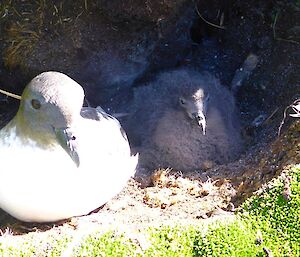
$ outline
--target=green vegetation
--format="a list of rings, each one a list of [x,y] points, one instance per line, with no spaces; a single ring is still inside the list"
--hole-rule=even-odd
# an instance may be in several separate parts
[[[233,257],[254,256],[300,256],[300,231],[299,227],[300,207],[300,165],[270,182],[266,187],[243,203],[236,215],[236,220],[225,222],[215,222],[202,227],[185,227],[181,226],[153,228],[144,231],[142,238],[128,234],[122,234],[114,232],[96,233],[83,237],[75,245],[71,236],[62,235],[58,240],[52,237],[36,240],[32,237],[24,243],[16,242],[12,244],[13,237],[9,236],[0,241],[0,256],[63,256],[67,249],[71,250],[68,256],[162,256],[229,256]],[[38,248],[43,240],[47,240],[47,247]],[[282,196],[286,189],[290,190],[288,196]],[[286,182],[288,178],[288,186]]]
[[[290,176],[291,180],[291,186],[290,184],[291,193],[290,200],[286,200],[283,194],[284,190],[284,184],[285,176],[283,176],[270,182],[267,189],[262,193],[247,200],[242,206],[242,217],[244,217],[252,222],[254,228],[261,230],[263,239],[266,245],[269,245],[273,252],[278,254],[274,256],[300,256],[300,232],[299,228],[300,208],[300,167],[291,170],[286,176]]]
[[[293,169],[280,177],[271,181],[266,188],[249,199],[242,205],[238,214],[235,222],[228,224],[222,224],[216,228],[211,228],[204,237],[199,240],[196,245],[196,256],[296,256],[300,256],[300,232],[299,228],[300,206],[300,167]],[[290,188],[291,192],[290,200],[286,200],[283,195],[285,184],[284,182],[288,176],[291,178]],[[269,255],[265,252],[269,252]]]
[[[26,237],[26,241],[21,239],[17,237],[19,236],[11,237],[13,236],[5,237],[2,241],[0,237],[0,256],[11,257],[20,257],[43,256],[52,257],[61,256],[62,253],[67,246],[70,241],[70,236],[65,236],[57,238],[56,235],[45,235],[38,238],[36,234],[31,234]]]
[[[130,240],[123,235],[117,235],[112,232],[109,232],[102,235],[100,234],[90,235],[81,245],[77,250],[73,251],[73,256],[83,256],[87,257],[100,256],[134,256],[135,251],[137,250],[137,246]]]

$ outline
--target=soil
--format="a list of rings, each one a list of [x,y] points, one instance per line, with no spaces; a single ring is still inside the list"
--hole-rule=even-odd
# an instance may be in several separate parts
[[[144,1],[148,4],[133,0],[125,6],[119,1],[87,1],[89,5],[61,1],[45,6],[40,3],[28,4],[18,0],[12,8],[9,0],[0,5],[1,51],[2,61],[0,73],[1,88],[20,94],[28,81],[42,71],[54,69],[66,73],[83,85],[88,103],[93,106],[100,105],[110,112],[127,112],[126,103],[131,99],[132,89],[162,70],[186,65],[213,73],[224,85],[234,90],[240,110],[246,149],[239,159],[232,163],[215,166],[208,163],[206,169],[189,174],[177,171],[156,171],[152,177],[141,177],[130,180],[126,188],[111,201],[90,215],[55,224],[30,224],[19,222],[4,212],[0,213],[0,226],[3,232],[8,226],[15,235],[33,231],[54,230],[58,233],[65,228],[78,229],[89,224],[95,226],[137,230],[150,226],[158,226],[162,224],[198,224],[222,217],[230,217],[238,205],[264,184],[300,160],[300,121],[288,115],[278,137],[278,130],[286,107],[299,98],[300,86],[300,58],[299,1],[216,1],[201,1],[196,4],[189,1]],[[19,102],[5,97],[0,97],[0,126],[4,125],[16,112]]]

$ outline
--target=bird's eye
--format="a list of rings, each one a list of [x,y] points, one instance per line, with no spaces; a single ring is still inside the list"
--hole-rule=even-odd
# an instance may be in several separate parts
[[[35,99],[32,99],[31,102],[32,107],[37,110],[41,108],[41,104],[39,100]]]
[[[179,102],[181,105],[185,105],[186,103],[185,99],[183,98],[179,98]]]

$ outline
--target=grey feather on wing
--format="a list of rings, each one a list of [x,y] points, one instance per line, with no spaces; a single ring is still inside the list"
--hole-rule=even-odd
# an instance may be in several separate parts
[[[104,119],[109,120],[113,120],[119,125],[120,131],[124,139],[126,139],[126,141],[128,141],[126,133],[122,127],[117,119],[111,115],[107,113],[99,106],[96,108],[88,107],[84,107],[81,109],[81,113],[80,113],[83,118],[88,119],[99,121],[103,120]]]
[[[95,108],[89,107],[84,107],[81,109],[81,113],[80,113],[83,118],[88,119],[95,120],[99,121],[104,118],[107,119],[115,119],[115,118],[108,114],[100,107]]]

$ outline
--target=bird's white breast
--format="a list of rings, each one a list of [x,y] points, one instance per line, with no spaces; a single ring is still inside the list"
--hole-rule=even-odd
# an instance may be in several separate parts
[[[55,144],[46,150],[41,148],[32,140],[28,139],[25,144],[16,135],[16,128],[4,129],[0,131],[0,178],[1,182],[0,193],[0,207],[7,211],[16,217],[26,221],[52,221],[85,214],[102,205],[120,191],[134,172],[137,160],[130,156],[129,146],[122,136],[118,127],[113,120],[102,121],[101,124],[90,120],[83,120],[77,130],[79,147],[80,165],[78,169],[70,157],[59,144]]]

